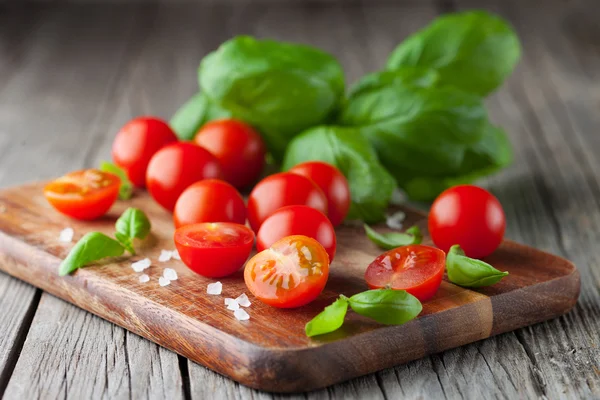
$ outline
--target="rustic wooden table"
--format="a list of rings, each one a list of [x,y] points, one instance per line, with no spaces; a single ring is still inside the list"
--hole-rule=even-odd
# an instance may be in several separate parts
[[[339,57],[351,82],[365,72],[377,69],[397,42],[444,10],[482,7],[502,14],[516,26],[524,45],[523,59],[510,81],[488,101],[493,119],[507,130],[515,147],[515,165],[485,183],[499,197],[508,216],[508,237],[572,259],[581,270],[582,290],[578,306],[566,316],[308,394],[308,398],[343,397],[390,398],[600,398],[600,166],[600,29],[598,5],[572,1],[520,2],[446,1],[435,2],[355,3],[342,5],[295,2],[265,4],[148,6],[139,4],[114,8],[87,5],[18,7],[0,4],[0,187],[49,178],[77,168],[91,167],[108,158],[112,138],[120,126],[134,115],[153,114],[168,117],[196,88],[196,68],[201,57],[233,34],[246,33],[319,45]],[[253,391],[22,282],[0,273],[0,395],[7,399],[42,398],[272,398],[270,394]]]

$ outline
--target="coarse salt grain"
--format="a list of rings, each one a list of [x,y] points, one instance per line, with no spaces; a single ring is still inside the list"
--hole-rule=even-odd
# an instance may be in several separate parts
[[[172,259],[179,260],[181,260],[180,256],[177,250],[173,250],[171,253],[171,255]]]
[[[72,242],[74,234],[74,230],[69,227],[64,229],[60,232],[59,239],[59,241],[63,242],[68,243]]]
[[[399,189],[395,188],[390,199],[390,204],[400,206],[398,205],[403,205],[406,201],[406,197],[403,192]]]
[[[159,280],[159,285],[162,287],[169,285],[171,281],[163,277],[160,277]]]
[[[139,282],[141,283],[145,283],[149,281],[150,279],[150,278],[147,274],[143,274],[139,276]]]
[[[172,257],[172,252],[168,250],[161,250],[161,252],[158,258],[158,261],[161,262],[165,262],[169,261]]]
[[[245,293],[243,293],[234,300],[241,306],[245,307],[249,307],[251,304],[248,297]]]
[[[394,213],[386,216],[386,223],[389,228],[394,229],[402,229],[403,225],[403,221],[404,221],[406,217],[405,213],[401,211],[398,211]]]
[[[211,295],[220,295],[222,291],[222,284],[219,280],[218,282],[212,283],[207,286],[207,293]]]
[[[225,300],[225,304],[229,310],[236,310],[240,308],[239,305],[236,300],[230,298],[226,298]]]
[[[250,318],[249,314],[244,310],[242,309],[238,309],[234,311],[234,315],[236,319],[242,321],[249,320]]]
[[[151,266],[151,261],[148,257],[143,259],[135,262],[131,264],[132,269],[136,272],[141,272]]]
[[[177,280],[178,278],[177,272],[173,269],[169,268],[165,268],[163,272],[163,277],[172,281],[173,280]]]

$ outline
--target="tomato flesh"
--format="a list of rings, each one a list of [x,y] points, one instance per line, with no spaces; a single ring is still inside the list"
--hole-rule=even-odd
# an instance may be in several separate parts
[[[370,264],[365,273],[365,280],[371,289],[382,288],[389,288],[399,290],[405,290],[416,297],[421,301],[429,300],[435,295],[441,283],[445,268],[445,253],[437,248],[424,245],[410,245],[393,249],[380,255]]]
[[[206,277],[217,278],[231,275],[240,269],[248,258],[252,249],[254,238],[254,232],[244,225],[232,223],[200,223],[198,224],[186,225],[176,230],[174,236],[175,245],[184,264],[193,271]]]
[[[245,267],[244,276],[245,282],[251,293],[261,301],[269,305],[280,308],[293,308],[305,305],[317,298],[325,286],[329,273],[329,263],[328,256],[324,248],[315,240],[306,236],[297,235],[286,237],[276,242],[268,249],[262,251],[249,260]]]
[[[64,214],[73,218],[83,220],[92,220],[98,218],[106,213],[115,202],[118,196],[120,184],[120,180],[116,175],[94,169],[89,169],[69,173],[47,184],[44,189],[44,194],[47,200],[55,209]]]

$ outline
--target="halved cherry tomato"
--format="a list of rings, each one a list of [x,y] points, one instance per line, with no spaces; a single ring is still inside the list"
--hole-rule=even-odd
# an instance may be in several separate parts
[[[241,194],[231,185],[223,180],[213,179],[206,179],[197,182],[189,186],[179,197],[176,203],[173,214],[175,227],[196,223],[209,222],[231,222],[241,224],[245,224],[246,218],[246,208]]]
[[[139,187],[144,187],[146,180],[146,171],[151,158],[160,149],[169,143],[177,141],[176,135],[166,122],[160,119],[152,117],[140,117],[132,120],[122,127],[115,138],[112,148],[112,157],[116,165],[124,169],[132,183]]]
[[[280,208],[291,205],[305,205],[316,209],[325,214],[327,213],[327,200],[322,190],[310,179],[294,173],[285,172],[272,175],[260,181],[254,188],[250,194],[248,201],[248,218],[250,225],[255,232],[257,232],[264,220]]]
[[[202,127],[194,138],[195,143],[211,152],[219,161],[223,169],[224,179],[237,188],[244,188],[255,182],[260,175],[265,163],[265,146],[259,134],[250,126],[240,121],[232,119],[210,121]]]
[[[245,267],[244,274],[245,283],[250,291],[261,301],[272,306],[280,308],[293,308],[302,306],[311,302],[321,293],[327,281],[329,273],[329,263],[328,256],[324,248],[314,239],[304,236],[288,236],[276,242],[269,248],[257,254],[249,260]]]
[[[348,213],[351,201],[349,186],[345,177],[334,165],[319,161],[310,161],[298,165],[290,169],[290,172],[305,176],[313,180],[323,191],[327,199],[328,205],[328,210],[327,215],[334,227],[341,224]]]
[[[287,236],[296,235],[303,235],[317,240],[325,249],[328,254],[330,262],[334,259],[336,248],[336,234],[331,222],[323,213],[308,206],[296,205],[281,208],[274,213],[263,222],[257,234],[257,251],[263,251],[277,241]]]
[[[178,142],[164,147],[153,156],[148,166],[146,180],[148,190],[154,199],[167,210],[172,211],[181,193],[190,185],[201,180],[214,178],[221,179],[223,175],[220,165],[216,158],[206,150],[190,142]]]
[[[404,290],[416,297],[421,301],[425,301],[433,297],[437,291],[441,283],[445,268],[445,253],[437,248],[424,245],[409,245],[390,250],[377,257],[368,267],[365,274],[365,280],[371,289],[382,288],[389,288],[399,290]]]
[[[84,220],[93,220],[105,214],[115,202],[118,196],[120,184],[120,180],[116,175],[94,169],[82,170],[69,173],[47,184],[44,189],[44,194],[49,203],[58,211],[73,218]]]
[[[244,225],[232,223],[201,223],[197,224],[186,225],[176,230],[174,236],[175,245],[184,264],[193,271],[206,277],[215,278],[223,277],[232,274],[240,269],[248,258],[252,249],[254,238],[254,232]]]

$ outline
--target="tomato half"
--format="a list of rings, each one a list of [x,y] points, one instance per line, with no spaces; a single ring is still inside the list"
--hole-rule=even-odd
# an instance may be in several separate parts
[[[248,258],[252,249],[254,238],[254,232],[244,225],[232,223],[201,223],[182,226],[176,230],[174,236],[175,245],[184,264],[193,271],[206,277],[217,278],[230,275],[239,270]]]
[[[222,178],[222,170],[216,158],[206,150],[190,142],[178,142],[164,147],[153,156],[148,166],[146,180],[148,190],[154,199],[167,210],[172,211],[178,198],[185,189],[192,184],[203,179]]]
[[[140,117],[132,120],[122,127],[116,136],[112,146],[112,156],[114,163],[126,171],[127,175],[134,185],[141,187],[145,186],[146,176],[146,171],[151,158],[157,151],[169,143],[177,141],[177,137],[171,128],[163,120],[152,117]]]
[[[428,226],[430,235],[436,246],[445,251],[449,250],[452,245],[459,244],[468,257],[477,258],[485,257],[493,253],[502,242],[506,225],[504,212],[499,200],[483,188],[471,185],[460,185],[448,189],[439,195],[432,205],[428,219]]]
[[[327,214],[327,200],[322,190],[310,179],[300,175],[287,172],[272,175],[260,181],[254,188],[250,194],[248,201],[248,218],[250,225],[255,232],[257,232],[264,220],[280,208],[291,205],[306,205]]]
[[[274,213],[263,222],[257,234],[257,251],[263,251],[277,241],[287,236],[298,235],[306,236],[317,240],[325,249],[328,254],[330,262],[334,259],[336,248],[336,235],[332,224],[326,216],[319,211],[307,206],[295,205],[281,208]]]
[[[259,134],[250,126],[240,121],[232,119],[210,121],[202,127],[194,138],[195,143],[211,152],[219,161],[223,169],[224,179],[238,188],[244,188],[255,182],[261,174],[265,161],[265,146]]]
[[[244,274],[245,283],[250,291],[261,301],[272,306],[280,308],[293,308],[302,306],[311,302],[321,293],[327,281],[329,273],[329,263],[328,256],[324,248],[314,239],[304,236],[288,236],[276,242],[269,248],[257,254],[249,260],[245,267]]]
[[[349,211],[351,200],[349,186],[346,178],[335,166],[321,161],[313,161],[300,164],[290,169],[290,172],[305,176],[313,180],[323,191],[327,199],[328,205],[328,216],[332,224],[336,226],[342,223]]]
[[[118,196],[120,184],[120,180],[116,175],[94,169],[89,169],[69,173],[47,184],[44,189],[44,194],[49,203],[58,211],[73,218],[84,220],[93,220],[105,214],[115,202]]]
[[[437,248],[423,245],[410,245],[397,248],[384,253],[378,257],[370,264],[365,273],[365,280],[371,289],[382,288],[389,288],[399,290],[404,290],[416,297],[421,301],[425,301],[433,297],[441,284],[445,268],[445,253]]]

